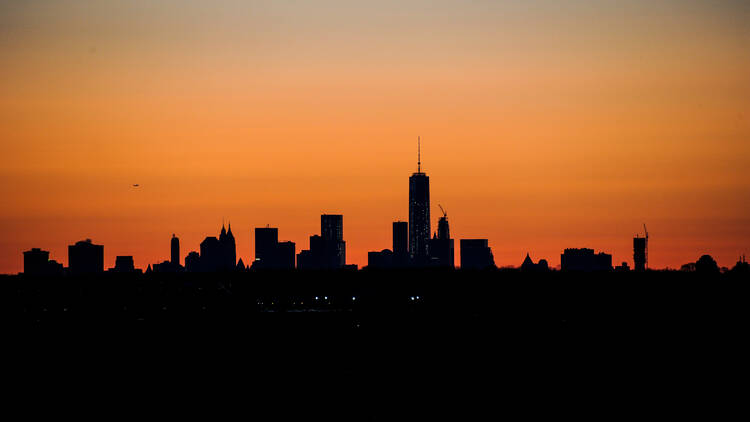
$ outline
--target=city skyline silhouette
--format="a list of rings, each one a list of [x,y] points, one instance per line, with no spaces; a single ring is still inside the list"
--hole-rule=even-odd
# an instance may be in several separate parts
[[[631,255],[632,239],[646,222],[654,237],[649,266],[677,268],[706,252],[726,266],[748,251],[750,199],[744,194],[750,183],[745,157],[750,155],[749,76],[747,11],[738,1],[696,2],[688,7],[669,1],[634,0],[622,6],[585,0],[564,7],[550,0],[525,5],[485,2],[327,2],[295,5],[261,0],[153,6],[142,0],[126,3],[73,1],[75,8],[64,2],[10,2],[0,13],[0,25],[8,29],[0,39],[0,80],[4,81],[0,106],[2,154],[0,273],[17,273],[23,266],[18,252],[41,246],[63,261],[69,244],[89,237],[106,246],[104,259],[110,266],[117,255],[134,255],[138,267],[165,260],[161,239],[179,231],[183,247],[192,250],[224,219],[231,218],[240,257],[253,257],[252,229],[270,224],[283,230],[285,239],[304,246],[318,229],[320,213],[344,214],[347,222],[347,262],[364,266],[369,252],[388,247],[392,220],[408,221],[406,178],[416,170],[414,138],[422,136],[423,170],[430,175],[432,217],[438,216],[437,203],[449,210],[453,238],[489,238],[497,266],[518,265],[528,251],[555,266],[564,247],[588,247],[611,252],[616,263]]]
[[[597,418],[658,416],[724,419],[742,413],[744,401],[736,381],[746,379],[750,262],[750,0],[535,0],[531,1],[393,0],[66,0],[46,1],[0,0],[0,324],[4,329],[8,414],[96,414],[202,411],[216,420],[235,406],[252,419],[362,421],[503,419],[515,415]]]
[[[373,269],[444,268],[484,269],[503,267],[539,272],[554,269],[566,271],[643,271],[650,269],[648,265],[649,237],[647,226],[643,223],[644,235],[637,234],[632,238],[633,246],[631,258],[613,262],[613,255],[585,247],[565,248],[556,267],[550,268],[549,259],[542,257],[537,265],[533,262],[528,251],[521,265],[497,266],[488,239],[459,239],[460,266],[455,263],[455,240],[451,237],[447,211],[438,203],[441,214],[433,234],[430,229],[430,191],[429,176],[422,171],[421,150],[421,137],[417,137],[417,170],[409,178],[408,212],[409,222],[393,221],[392,249],[369,251],[367,265],[347,264],[343,214],[321,214],[320,234],[309,235],[309,249],[297,248],[294,241],[279,242],[278,227],[255,227],[254,232],[255,256],[244,260],[237,255],[237,244],[230,223],[225,227],[223,221],[219,236],[206,236],[197,250],[186,252],[182,261],[180,251],[180,241],[176,234],[172,234],[168,259],[147,264],[146,272],[180,272],[184,271],[205,273],[230,271],[298,269],[309,270],[356,269],[360,267]],[[30,268],[30,274],[62,274],[62,270],[71,275],[101,273],[106,269],[103,245],[94,245],[90,238],[68,246],[68,266],[64,267],[56,260],[50,259],[49,252],[37,247],[23,252],[25,273]],[[116,255],[115,264],[108,271],[121,272],[143,271],[134,265],[134,255]],[[697,261],[684,263],[678,268],[685,270],[707,267],[702,261],[707,260],[718,270],[731,268],[719,266],[710,255],[704,254]],[[744,262],[744,254],[739,254],[738,267]]]

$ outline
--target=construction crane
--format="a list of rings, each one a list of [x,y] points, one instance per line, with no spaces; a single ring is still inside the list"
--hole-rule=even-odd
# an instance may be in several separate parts
[[[447,213],[444,209],[439,203],[438,205],[441,210],[443,214],[444,215],[442,216],[447,218]]]
[[[645,223],[642,225],[644,226],[644,230],[646,242],[645,255],[645,268],[648,269],[648,241],[649,237],[647,229]]]

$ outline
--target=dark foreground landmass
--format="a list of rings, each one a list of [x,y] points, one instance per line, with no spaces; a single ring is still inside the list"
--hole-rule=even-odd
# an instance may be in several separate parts
[[[14,351],[18,380],[63,391],[70,380],[81,378],[101,393],[117,385],[134,384],[131,395],[149,391],[189,391],[187,397],[219,396],[231,403],[254,396],[247,389],[259,389],[283,399],[290,388],[306,398],[322,395],[317,407],[304,407],[295,398],[276,408],[277,420],[301,414],[315,419],[384,420],[448,415],[460,419],[498,418],[508,409],[521,407],[528,418],[538,414],[659,417],[696,412],[718,415],[743,398],[744,390],[734,385],[747,385],[748,279],[747,275],[668,272],[624,273],[522,273],[514,271],[461,272],[419,271],[351,272],[264,272],[217,274],[151,274],[134,276],[107,274],[95,277],[36,278],[17,276],[0,277],[0,297],[7,350]],[[358,408],[356,415],[345,412],[343,406]]]

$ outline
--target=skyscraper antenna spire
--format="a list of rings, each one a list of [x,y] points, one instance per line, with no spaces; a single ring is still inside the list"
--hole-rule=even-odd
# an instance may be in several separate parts
[[[418,138],[418,173],[421,173],[421,140],[419,135]]]

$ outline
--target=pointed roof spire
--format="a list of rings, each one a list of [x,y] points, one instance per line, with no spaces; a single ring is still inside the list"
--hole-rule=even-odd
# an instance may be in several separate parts
[[[422,172],[421,171],[421,139],[419,135],[418,137],[418,173]]]
[[[531,265],[533,266],[534,264],[530,257],[529,253],[528,252],[522,264],[522,267],[525,267]]]

